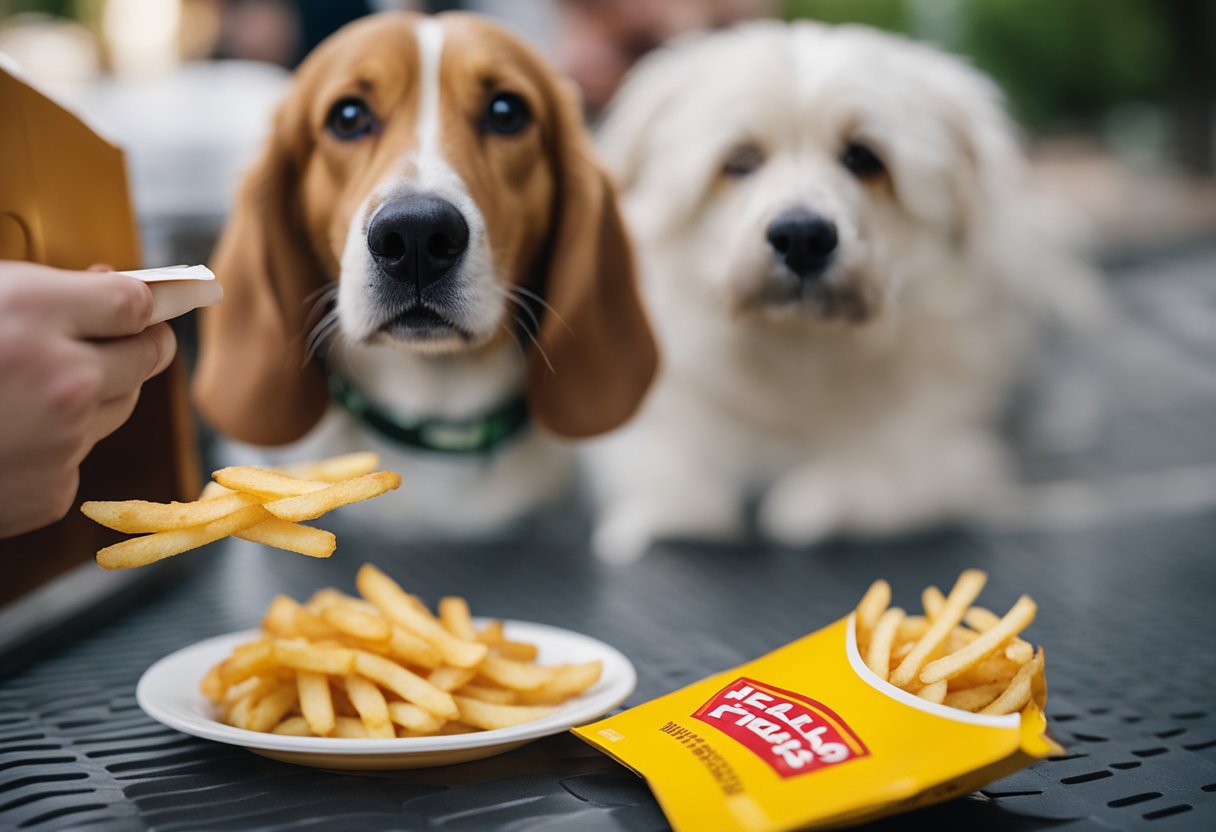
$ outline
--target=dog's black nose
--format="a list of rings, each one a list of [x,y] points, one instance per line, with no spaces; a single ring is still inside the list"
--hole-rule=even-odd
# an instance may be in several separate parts
[[[781,213],[771,221],[766,230],[766,236],[777,257],[801,278],[817,276],[822,271],[837,246],[838,238],[836,226],[828,219],[803,209],[792,209]]]
[[[377,212],[370,223],[367,236],[368,248],[384,275],[395,280],[416,283],[420,290],[446,276],[460,260],[468,245],[468,226],[462,214],[448,201],[429,195],[417,195],[385,203]]]

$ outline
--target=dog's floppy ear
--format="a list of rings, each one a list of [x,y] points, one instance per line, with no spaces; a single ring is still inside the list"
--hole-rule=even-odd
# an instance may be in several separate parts
[[[555,435],[572,438],[596,435],[618,426],[634,413],[649,386],[657,367],[657,348],[639,298],[632,250],[610,181],[594,157],[573,90],[556,88],[554,135],[557,177],[553,239],[549,251],[544,289],[547,306],[528,366],[528,397],[535,419]]]
[[[327,404],[325,382],[319,367],[305,360],[305,328],[309,297],[324,285],[324,278],[302,231],[295,198],[300,171],[307,157],[309,140],[290,100],[278,111],[270,138],[259,161],[244,180],[231,215],[212,260],[212,268],[226,291],[223,302],[201,313],[199,362],[193,379],[193,396],[200,413],[219,431],[240,441],[264,445],[282,444],[298,439],[319,421]]]

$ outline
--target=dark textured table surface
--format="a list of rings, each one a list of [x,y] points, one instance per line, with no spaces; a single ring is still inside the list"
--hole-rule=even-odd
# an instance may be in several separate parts
[[[277,591],[302,597],[326,583],[352,590],[354,570],[364,559],[381,565],[431,602],[446,593],[464,594],[477,614],[541,621],[587,633],[623,649],[640,672],[632,705],[765,652],[843,615],[875,576],[892,580],[899,603],[914,606],[925,583],[947,585],[964,566],[981,566],[992,575],[984,602],[997,609],[1029,591],[1041,610],[1029,637],[1048,648],[1051,729],[1069,749],[1066,758],[1043,762],[965,799],[878,823],[875,828],[919,829],[932,820],[946,829],[1216,829],[1216,276],[1216,251],[1202,249],[1116,271],[1114,284],[1128,319],[1115,342],[1098,349],[1060,346],[1029,395],[1050,418],[1026,416],[1017,427],[1031,495],[1025,513],[996,527],[948,530],[891,543],[834,542],[804,553],[755,545],[735,547],[664,546],[628,569],[599,565],[586,552],[586,521],[575,511],[556,512],[509,542],[464,547],[377,540],[335,522],[341,548],[330,561],[314,561],[235,542],[192,554],[190,570],[141,606],[68,641],[0,684],[0,829],[341,829],[662,830],[666,823],[642,781],[570,736],[551,737],[494,759],[423,771],[350,774],[296,767],[176,733],[146,718],[134,703],[135,680],[158,657],[202,638],[251,626]]]

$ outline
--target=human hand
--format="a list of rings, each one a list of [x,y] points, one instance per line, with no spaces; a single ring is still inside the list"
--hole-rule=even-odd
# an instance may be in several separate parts
[[[23,262],[0,262],[0,537],[14,535],[46,525],[64,516],[74,502],[81,462],[97,442],[117,429],[133,412],[142,384],[169,366],[177,349],[174,333],[165,323],[147,327],[153,306],[151,289],[139,280],[117,274],[66,271]]]

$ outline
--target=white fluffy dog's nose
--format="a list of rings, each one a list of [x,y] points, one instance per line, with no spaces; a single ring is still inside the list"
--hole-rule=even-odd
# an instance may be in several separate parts
[[[811,278],[820,274],[828,263],[837,247],[838,237],[836,225],[822,216],[800,208],[784,211],[772,220],[766,230],[766,237],[778,260],[783,263],[800,278]]]

